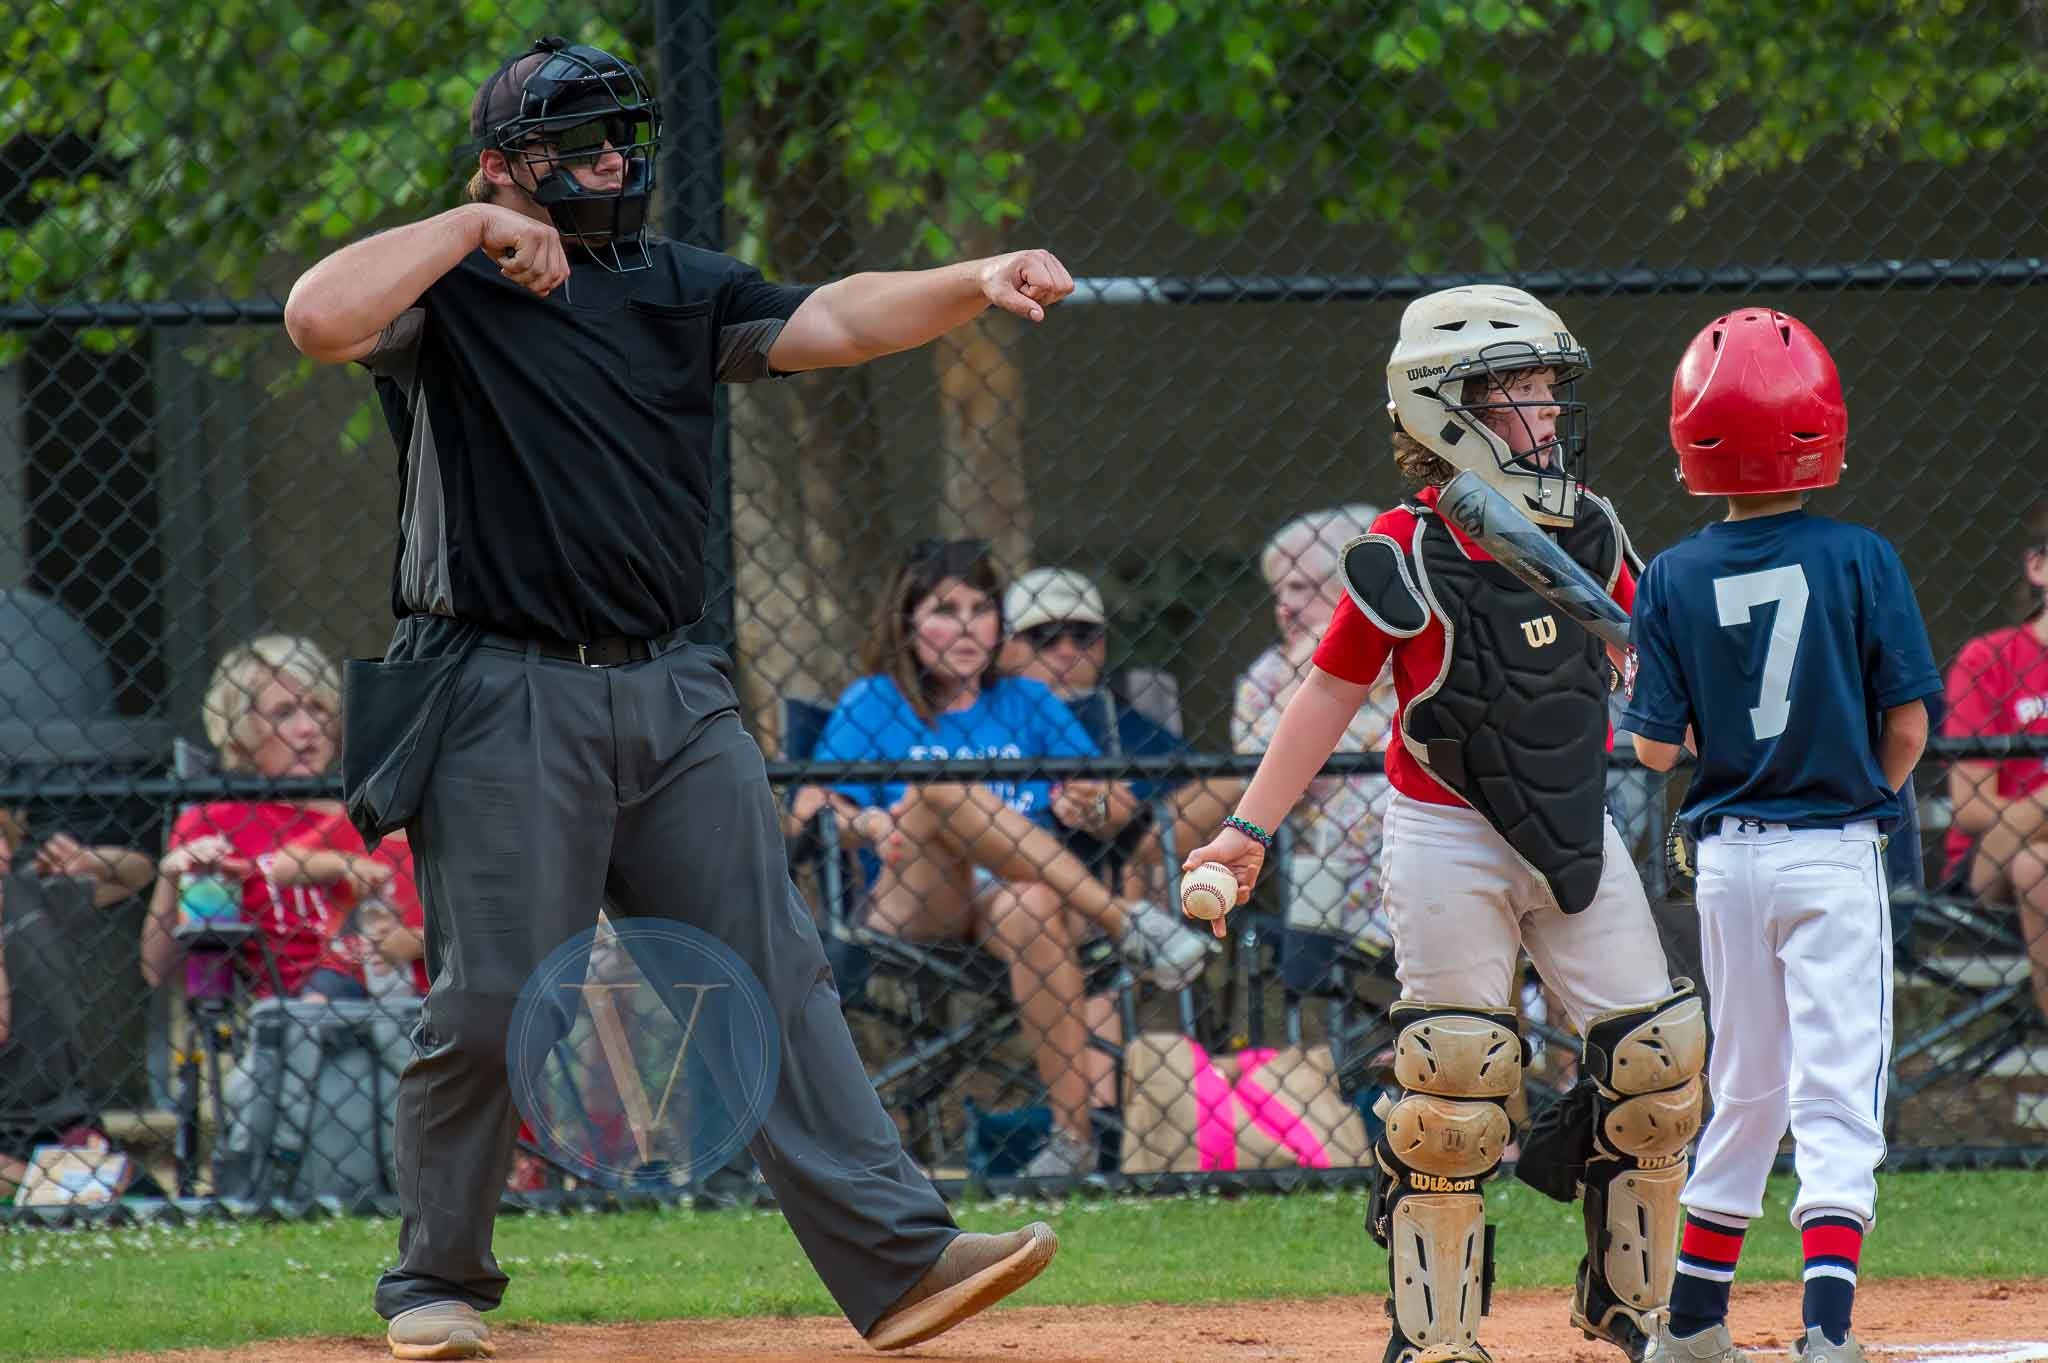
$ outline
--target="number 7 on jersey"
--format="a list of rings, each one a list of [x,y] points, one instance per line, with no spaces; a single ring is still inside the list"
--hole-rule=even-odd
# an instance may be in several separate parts
[[[1796,564],[1753,573],[1717,578],[1713,584],[1720,625],[1725,628],[1748,624],[1757,607],[1777,603],[1757,704],[1750,708],[1754,737],[1758,740],[1773,738],[1785,732],[1789,719],[1789,697],[1793,668],[1809,599],[1809,588],[1802,565]]]

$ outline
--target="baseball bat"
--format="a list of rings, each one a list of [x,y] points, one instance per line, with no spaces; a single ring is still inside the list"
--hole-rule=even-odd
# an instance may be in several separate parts
[[[1470,470],[1458,473],[1442,490],[1437,508],[1453,524],[1521,580],[1574,621],[1604,641],[1624,650],[1629,642],[1629,617],[1597,580],[1496,489]]]

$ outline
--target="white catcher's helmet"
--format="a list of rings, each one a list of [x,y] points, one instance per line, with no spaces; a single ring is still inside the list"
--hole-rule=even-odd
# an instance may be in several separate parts
[[[1584,462],[1588,421],[1584,404],[1574,400],[1574,382],[1591,367],[1587,354],[1552,310],[1523,290],[1485,284],[1448,289],[1417,298],[1403,313],[1398,341],[1388,363],[1388,411],[1396,427],[1457,468],[1472,471],[1499,490],[1539,524],[1568,525],[1574,522]],[[1559,408],[1554,439],[1521,456],[1482,419],[1485,411],[1515,411],[1524,404],[1510,400],[1504,377],[1531,368],[1553,369],[1553,404]]]

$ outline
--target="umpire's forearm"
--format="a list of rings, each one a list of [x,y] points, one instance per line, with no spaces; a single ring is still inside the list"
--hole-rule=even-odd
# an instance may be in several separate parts
[[[465,205],[422,221],[375,235],[335,251],[310,268],[293,286],[285,307],[284,324],[295,346],[311,359],[335,364],[360,357],[391,322],[468,253],[481,248],[484,207]]]
[[[922,346],[981,314],[989,305],[979,275],[985,262],[977,260],[917,271],[868,272],[848,276],[818,289],[800,307],[786,331],[797,331],[790,344],[805,344],[804,368],[849,365]],[[782,359],[771,352],[771,361],[781,367]]]

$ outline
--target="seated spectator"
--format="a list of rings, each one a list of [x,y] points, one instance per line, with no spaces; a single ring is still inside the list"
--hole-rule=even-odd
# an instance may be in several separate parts
[[[27,822],[20,811],[0,808],[0,965],[0,1201],[24,1179],[34,1147],[45,1144],[74,1145],[103,1137],[92,1127],[94,1104],[86,1074],[86,1026],[98,992],[110,986],[89,968],[90,944],[79,941],[81,916],[125,899],[155,879],[155,864],[143,853],[119,847],[85,847],[63,832],[54,835],[39,848],[29,848]]]
[[[153,884],[156,877],[155,862],[140,850],[112,845],[86,846],[67,832],[54,832],[39,845],[32,845],[25,811],[0,808],[0,865],[16,871],[27,869],[36,880],[74,879],[90,883],[93,904],[103,908],[118,904]]]
[[[1041,681],[1076,714],[1092,701],[1105,705],[1111,722],[1109,756],[1166,756],[1189,751],[1185,740],[1107,686],[1108,629],[1100,591],[1084,574],[1064,569],[1036,569],[1022,575],[1005,591],[1006,640],[999,665],[1003,674]],[[1152,803],[1163,794],[1173,817],[1176,847],[1199,846],[1241,798],[1246,781],[1236,777],[1199,781],[1065,782],[1053,791],[1053,807],[1067,843],[1101,879],[1131,897],[1155,897],[1165,889],[1159,833],[1152,825]]]
[[[1185,751],[1186,744],[1154,720],[1104,691],[1108,645],[1106,615],[1098,587],[1083,574],[1071,570],[1043,568],[1021,574],[1004,592],[1003,611],[1007,635],[998,665],[1003,674],[1043,682],[1071,711],[1098,695],[1109,708],[1108,756],[1162,756]],[[1069,781],[1053,786],[1050,804],[1062,842],[1106,885],[1129,897],[1156,897],[1164,890],[1163,878],[1153,879],[1163,861],[1150,803],[1164,787],[1155,781]],[[1113,1109],[1119,1105],[1114,1061],[1108,1053],[1091,1047],[1081,1057],[1094,1108]],[[1090,1032],[1116,1046],[1122,1039],[1112,997],[1088,997],[1083,1010]],[[1218,821],[1230,811],[1227,803],[1213,813]]]
[[[291,847],[342,815],[338,800],[277,799],[213,802],[184,809],[172,828],[143,930],[142,971],[149,985],[162,985],[181,956],[177,938],[181,876],[219,875],[239,898],[239,919],[259,931],[245,948],[239,965],[254,994],[273,993],[272,965],[285,996],[321,1000],[331,996],[307,985],[328,950],[335,907],[322,885],[280,882],[279,859],[301,855]],[[322,776],[337,756],[339,725],[339,674],[333,662],[309,639],[268,634],[229,650],[217,664],[204,700],[204,725],[225,772],[277,779]]]
[[[1021,574],[1004,593],[1003,612],[1007,633],[999,663],[1002,674],[1043,683],[1071,711],[1104,688],[1108,647],[1106,617],[1099,588],[1083,574],[1071,570],[1044,568]],[[1141,874],[1141,862],[1159,860],[1156,842],[1148,854],[1143,844],[1152,832],[1150,803],[1163,788],[1160,782],[1079,780],[1059,783],[1051,791],[1053,813],[1064,842],[1106,885],[1140,896],[1157,891]],[[1163,756],[1185,751],[1186,744],[1152,718],[1103,692],[1113,722],[1107,756]]]
[[[1239,753],[1261,753],[1269,746],[1287,704],[1306,677],[1312,656],[1344,593],[1340,569],[1343,546],[1366,532],[1380,512],[1369,505],[1349,505],[1299,516],[1279,529],[1263,549],[1260,566],[1273,598],[1281,639],[1258,657],[1236,685],[1231,740]],[[1379,863],[1383,820],[1390,789],[1384,775],[1318,778],[1290,818],[1296,847],[1284,871],[1290,893],[1290,927],[1388,948],[1392,941],[1380,912]],[[1391,674],[1384,672],[1337,746],[1338,753],[1382,750],[1392,731],[1397,706]]]
[[[1055,1122],[1053,1138],[1025,1172],[1039,1178],[1090,1172],[1096,1162],[1087,1079],[1079,1062],[1087,1042],[1074,918],[1111,937],[1129,960],[1167,987],[1181,988],[1199,972],[1208,952],[1202,939],[1156,905],[1117,897],[1059,841],[1049,782],[856,784],[800,790],[793,812],[806,821],[829,800],[843,816],[849,844],[873,848],[880,860],[864,909],[864,922],[878,930],[921,941],[971,940],[1007,961],[1024,1031],[1035,1043]],[[1000,676],[995,662],[1001,635],[1001,586],[983,545],[969,540],[920,544],[883,599],[863,662],[871,674],[848,688],[828,721],[815,753],[819,761],[1092,756],[1096,747],[1066,708],[1039,682]]]
[[[1945,882],[1991,902],[2015,904],[2029,956],[2036,1004],[2048,1017],[2048,762],[2037,756],[1957,762],[1950,768],[1952,819],[1947,836]],[[1968,642],[1959,653],[1946,680],[1943,736],[2048,735],[2048,501],[2037,503],[2025,519],[2027,542],[2022,552],[2021,623],[1984,634]]]

